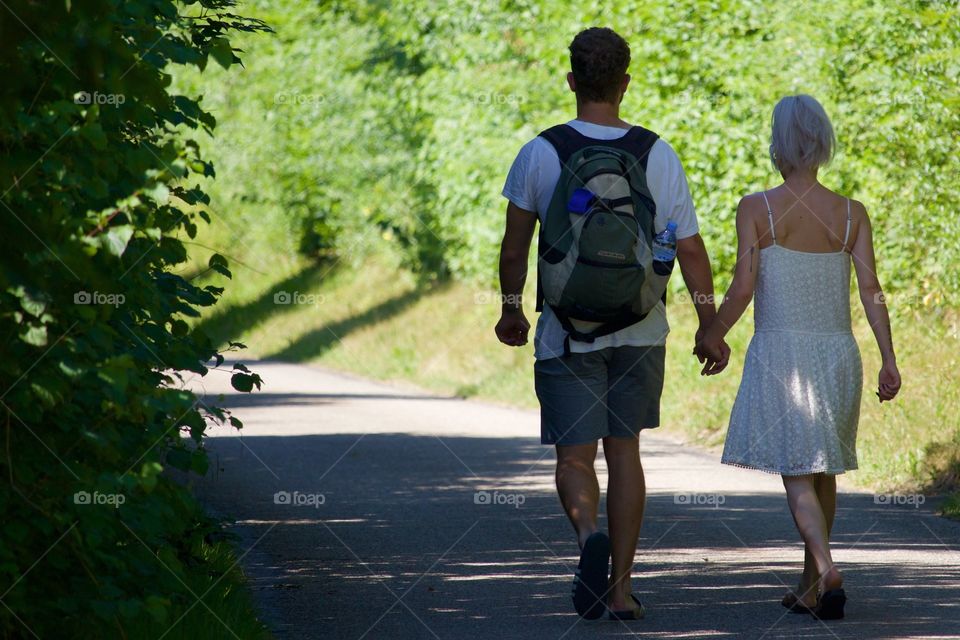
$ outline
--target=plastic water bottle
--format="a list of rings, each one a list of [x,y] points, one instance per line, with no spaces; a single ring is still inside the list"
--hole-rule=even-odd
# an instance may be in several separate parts
[[[653,266],[654,272],[660,275],[667,275],[672,272],[673,262],[676,256],[677,241],[676,236],[677,223],[669,221],[665,230],[655,235],[652,242],[653,262]]]
[[[667,263],[671,262],[675,259],[677,243],[676,234],[677,224],[671,220],[667,225],[665,230],[655,235],[652,242],[653,257],[655,261]]]

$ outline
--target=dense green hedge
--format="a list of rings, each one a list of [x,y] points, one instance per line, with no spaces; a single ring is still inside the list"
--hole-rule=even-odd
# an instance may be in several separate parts
[[[578,29],[595,24],[611,25],[633,45],[632,83],[624,104],[624,117],[657,130],[677,149],[686,166],[707,241],[721,271],[729,272],[734,256],[734,211],[739,196],[777,182],[766,155],[770,113],[779,96],[806,91],[823,101],[838,131],[840,154],[822,176],[825,183],[865,202],[877,222],[883,278],[894,290],[909,291],[915,304],[956,304],[960,255],[958,131],[960,127],[959,52],[960,14],[956,3],[811,0],[786,4],[737,0],[661,2],[624,1],[567,4],[543,1],[427,0],[332,2],[262,0],[249,9],[277,26],[277,37],[258,42],[243,77],[207,79],[203,88],[229,124],[216,151],[228,180],[214,190],[245,212],[250,224],[236,228],[237,238],[265,237],[276,247],[357,258],[369,252],[391,251],[422,273],[492,279],[503,206],[498,194],[509,164],[520,145],[547,125],[572,117],[573,101],[565,86],[566,46]]]
[[[218,288],[199,288],[177,273],[209,199],[196,182],[214,171],[186,132],[214,127],[214,119],[194,98],[170,92],[169,64],[189,64],[203,69],[213,59],[225,68],[238,62],[226,35],[263,29],[259,22],[231,15],[231,0],[176,3],[168,0],[55,2],[8,1],[0,11],[0,327],[4,352],[0,360],[0,475],[7,486],[0,496],[3,535],[0,541],[0,634],[4,637],[125,637],[152,624],[162,632],[198,603],[189,586],[198,567],[206,577],[207,538],[220,527],[205,518],[187,490],[160,473],[167,466],[203,473],[207,463],[201,440],[209,423],[240,423],[187,389],[185,381],[223,362],[210,340],[184,322],[217,300]],[[235,386],[249,390],[260,378],[239,370]],[[229,274],[225,259],[214,255],[209,268]]]

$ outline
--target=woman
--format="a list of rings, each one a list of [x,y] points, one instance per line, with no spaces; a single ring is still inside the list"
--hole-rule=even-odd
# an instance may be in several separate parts
[[[895,398],[901,383],[892,342],[889,318],[876,272],[871,226],[864,205],[833,192],[817,182],[818,169],[830,160],[835,144],[832,126],[822,106],[809,95],[785,96],[774,108],[770,157],[784,180],[779,187],[743,198],[737,210],[738,258],[733,281],[716,319],[697,346],[700,355],[720,360],[722,340],[755,295],[755,332],[746,355],[742,380],[731,416],[722,463],[781,474],[792,516],[805,546],[805,563],[797,591],[786,594],[782,604],[795,612],[810,613],[823,619],[842,619],[845,600],[842,577],[832,558],[828,541],[836,506],[836,475],[857,468],[855,445],[862,383],[861,357],[851,330],[849,295],[851,255],[856,269],[860,298],[883,357],[877,394],[881,402]]]

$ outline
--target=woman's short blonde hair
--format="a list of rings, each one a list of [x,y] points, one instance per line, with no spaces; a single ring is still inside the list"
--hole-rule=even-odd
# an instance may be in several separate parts
[[[828,163],[832,158],[836,143],[832,125],[822,105],[814,97],[804,94],[782,97],[773,110],[770,157],[775,168],[785,175],[789,174],[798,169],[815,169]]]

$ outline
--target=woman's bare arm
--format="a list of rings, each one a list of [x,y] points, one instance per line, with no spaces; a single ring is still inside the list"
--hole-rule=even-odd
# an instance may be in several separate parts
[[[864,209],[859,205],[863,212],[855,242],[852,248],[852,255],[857,277],[860,298],[870,325],[878,344],[883,361],[896,361],[888,310],[886,306],[881,285],[876,272],[875,252],[873,247],[871,222]]]
[[[712,352],[742,315],[753,298],[759,261],[759,240],[754,216],[750,210],[752,206],[745,197],[739,202],[736,221],[738,241],[738,257],[734,272],[733,280],[714,321],[704,335],[704,346]]]
[[[856,203],[855,207],[860,218],[859,229],[852,250],[853,260],[857,276],[860,299],[881,353],[882,365],[878,378],[878,388],[877,395],[881,402],[891,400],[897,395],[901,385],[901,381],[892,340],[892,333],[889,316],[882,289],[876,271],[876,263],[872,237],[872,226],[863,204]]]

